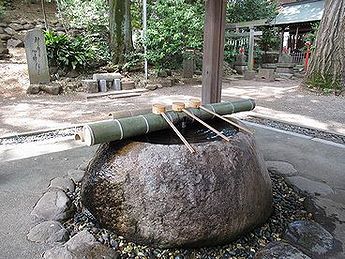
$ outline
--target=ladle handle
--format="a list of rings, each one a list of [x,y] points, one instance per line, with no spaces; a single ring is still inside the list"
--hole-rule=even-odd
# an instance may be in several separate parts
[[[244,131],[250,134],[253,134],[253,132],[248,129],[247,129],[232,121],[212,111],[202,106],[199,107],[199,108],[219,118],[236,127],[239,129]]]
[[[192,118],[197,121],[201,124],[209,129],[225,140],[229,142],[230,140],[229,138],[222,133],[206,123],[193,114],[188,111],[189,110],[183,109],[182,111]]]
[[[184,137],[178,130],[175,126],[170,120],[165,113],[161,113],[161,115],[166,121],[169,125],[171,127],[181,140],[186,146],[189,150],[191,153],[195,153],[196,152],[195,150],[188,142]]]

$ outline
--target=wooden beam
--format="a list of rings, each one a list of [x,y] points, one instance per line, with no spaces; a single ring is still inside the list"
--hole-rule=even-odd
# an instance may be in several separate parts
[[[205,5],[206,9],[204,33],[204,43],[203,66],[202,100],[203,105],[204,104],[221,102],[222,75],[223,71],[224,47],[225,21],[227,0],[207,0]]]
[[[228,24],[226,25],[226,29],[241,28],[257,27],[262,26],[270,26],[267,19],[263,19],[261,20],[257,20],[245,22],[236,23]]]

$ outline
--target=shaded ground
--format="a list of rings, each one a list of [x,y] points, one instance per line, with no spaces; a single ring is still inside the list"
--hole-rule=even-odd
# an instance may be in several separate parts
[[[29,85],[24,49],[12,50],[14,58],[9,61],[0,61],[0,74],[0,136],[36,130],[62,127],[94,121],[107,119],[109,112],[121,110],[149,107],[154,103],[162,102],[168,105],[173,101],[182,100],[187,100],[192,97],[201,97],[201,86],[182,85],[159,89],[152,92],[145,93],[140,97],[121,99],[111,99],[107,97],[87,100],[85,94],[77,93],[68,95],[52,96],[42,94],[27,96],[24,92]],[[253,114],[263,115],[309,127],[313,127],[345,134],[345,96],[325,96],[314,93],[298,87],[299,82],[290,80],[272,82],[234,80],[223,82],[223,100],[232,100],[240,98],[254,98],[258,104]]]

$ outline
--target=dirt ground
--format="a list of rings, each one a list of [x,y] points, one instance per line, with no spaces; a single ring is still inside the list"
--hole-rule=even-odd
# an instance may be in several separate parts
[[[25,91],[29,84],[23,49],[13,51],[14,58],[9,61],[0,61],[0,137],[5,135],[37,130],[63,127],[100,120],[108,119],[109,112],[130,109],[149,107],[154,103],[164,103],[168,105],[177,100],[187,100],[193,97],[201,97],[201,85],[179,85],[169,88],[164,88],[145,93],[139,97],[120,99],[112,99],[108,97],[87,100],[86,95],[82,93],[55,96],[43,95],[26,95]],[[310,92],[298,86],[300,81],[287,80],[272,82],[236,80],[223,81],[222,100],[233,100],[241,98],[252,98],[256,100],[257,106],[254,113],[275,118],[289,122],[345,134],[345,97],[325,96]]]

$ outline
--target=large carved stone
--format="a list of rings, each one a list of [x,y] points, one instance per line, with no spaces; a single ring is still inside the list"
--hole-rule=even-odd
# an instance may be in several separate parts
[[[271,212],[272,199],[271,182],[264,161],[256,149],[254,137],[242,133],[238,133],[228,142],[221,140],[195,143],[191,144],[197,150],[197,154],[191,154],[185,146],[178,144],[167,145],[136,141],[115,142],[101,146],[88,168],[82,184],[82,200],[84,205],[98,220],[101,224],[132,241],[162,247],[192,247],[216,245],[226,243],[241,234],[265,222]]]

